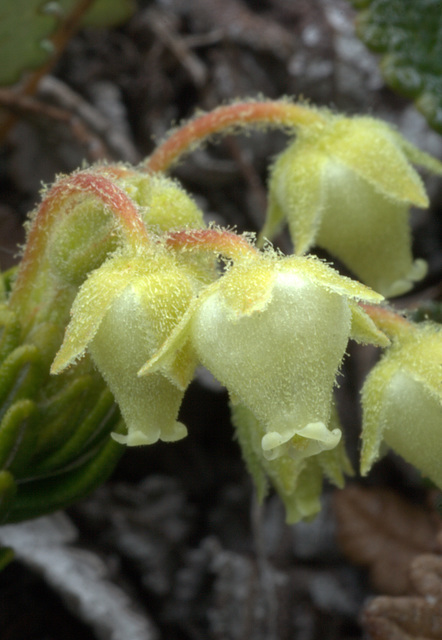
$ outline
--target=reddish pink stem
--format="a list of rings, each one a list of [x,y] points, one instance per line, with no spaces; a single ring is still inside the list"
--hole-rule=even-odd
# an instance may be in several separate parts
[[[359,304],[371,318],[378,328],[384,332],[387,336],[392,338],[400,336],[409,331],[413,328],[413,324],[405,318],[399,313],[390,308],[378,305],[373,305],[362,303]]]
[[[135,177],[140,174],[135,168],[121,164],[103,164],[101,165],[94,166],[94,174],[98,174],[103,175],[106,177],[111,177],[115,179],[121,179]]]
[[[243,128],[247,125],[267,125],[294,129],[301,126],[309,126],[321,124],[324,120],[321,114],[315,109],[285,101],[252,101],[236,103],[220,107],[211,112],[198,116],[172,133],[169,138],[164,141],[145,162],[145,169],[152,172],[167,171],[184,153],[192,151],[196,146],[211,135],[234,128]]]
[[[11,297],[11,303],[14,304],[15,300],[21,297],[28,286],[32,286],[32,276],[39,269],[39,264],[45,253],[52,225],[59,214],[69,212],[75,201],[75,196],[86,194],[94,196],[112,211],[127,242],[135,247],[148,240],[147,231],[138,213],[136,206],[126,193],[105,176],[95,173],[85,171],[61,179],[49,190],[39,207],[28,236],[26,247]]]
[[[193,250],[193,249],[210,251],[219,253],[229,258],[234,258],[238,256],[243,256],[247,254],[256,255],[257,251],[253,245],[244,237],[228,231],[213,229],[195,229],[172,232],[168,235],[166,241],[167,245],[175,249]]]

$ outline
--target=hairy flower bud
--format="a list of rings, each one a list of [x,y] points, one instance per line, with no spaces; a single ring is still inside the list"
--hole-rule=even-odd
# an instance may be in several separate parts
[[[65,283],[79,285],[83,282],[89,272],[98,267],[103,263],[109,253],[115,250],[118,245],[118,238],[115,229],[115,222],[110,214],[106,212],[104,205],[91,196],[85,198],[80,202],[76,203],[68,215],[61,217],[54,226],[48,245],[48,258],[51,272]]]
[[[161,173],[153,174],[131,169],[125,170],[123,165],[117,182],[140,208],[140,214],[146,226],[162,231],[181,228],[200,228],[204,226],[202,211],[184,189],[178,181]],[[106,173],[106,166],[102,171]]]
[[[362,396],[363,408],[363,443],[361,465],[362,473],[367,473],[379,455],[379,448],[383,441],[442,489],[442,331],[439,325],[428,323],[410,326],[409,330],[399,335],[380,361],[371,371],[364,385]]]
[[[62,215],[58,216],[50,235],[48,245],[48,259],[51,272],[65,283],[80,286],[89,273],[100,266],[109,254],[125,244],[119,232],[118,222],[113,215],[106,202],[100,201],[98,188],[96,193],[78,193],[74,199],[62,208]],[[87,171],[91,181],[103,179],[122,190],[130,199],[135,211],[147,227],[157,232],[162,232],[177,228],[200,228],[204,226],[202,213],[195,202],[185,191],[177,181],[163,175],[155,175],[139,172],[123,165],[96,165]]]
[[[387,297],[403,294],[411,288],[414,281],[422,279],[426,272],[426,263],[420,259],[413,262],[409,221],[409,205],[426,208],[429,202],[421,180],[410,162],[421,164],[434,171],[442,173],[442,165],[407,142],[385,123],[367,117],[347,118],[328,114],[324,124],[301,130],[297,138],[277,160],[273,168],[270,183],[268,220],[262,234],[271,237],[286,218],[287,219],[297,255],[305,253],[315,244],[325,249],[338,258],[361,280]]]

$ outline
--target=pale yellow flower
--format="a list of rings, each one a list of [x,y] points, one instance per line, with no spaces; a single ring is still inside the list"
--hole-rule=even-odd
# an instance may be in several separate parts
[[[412,261],[409,210],[411,205],[423,208],[428,207],[428,200],[422,181],[410,163],[419,164],[435,172],[442,173],[442,164],[411,145],[387,124],[369,117],[348,118],[325,112],[325,123],[301,129],[296,140],[277,159],[272,170],[269,188],[269,205],[267,221],[262,234],[271,238],[287,219],[296,252],[300,256],[316,245],[325,249],[333,256],[339,259],[363,282],[388,297],[403,294],[426,274],[426,263],[422,260]]]

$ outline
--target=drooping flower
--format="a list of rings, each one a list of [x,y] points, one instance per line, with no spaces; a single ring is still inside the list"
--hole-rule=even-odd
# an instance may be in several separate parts
[[[267,221],[262,234],[271,238],[286,219],[288,222],[296,253],[300,256],[316,245],[325,249],[340,260],[363,282],[388,297],[403,294],[426,274],[426,264],[422,259],[413,262],[409,218],[410,205],[427,208],[428,200],[422,181],[410,163],[419,164],[435,172],[442,173],[442,164],[413,146],[385,123],[368,117],[347,118],[329,113],[323,123],[301,129],[296,140],[279,157],[273,166],[269,188],[269,205]]]
[[[377,302],[383,297],[358,283],[343,277],[322,262],[312,258],[283,258],[267,253],[237,263],[224,275],[205,289],[164,349],[147,364],[143,371],[151,371],[167,365],[169,359],[182,340],[190,338],[200,361],[228,389],[233,404],[240,403],[252,412],[265,431],[261,441],[264,454],[270,459],[289,454],[294,458],[302,459],[335,447],[341,438],[339,429],[329,429],[333,385],[350,336],[383,344],[389,342],[358,305],[357,298]]]
[[[114,438],[129,445],[151,444],[159,439],[172,442],[186,436],[186,428],[176,419],[185,389],[192,378],[196,360],[192,348],[185,344],[174,355],[170,364],[164,371],[140,378],[136,375],[140,368],[160,347],[185,313],[198,287],[190,269],[186,270],[168,251],[159,246],[154,250],[134,255],[117,255],[112,257],[90,275],[80,289],[72,308],[72,319],[66,331],[64,342],[54,361],[51,371],[57,373],[80,358],[87,350],[110,388],[120,408],[128,430],[128,436],[114,434]]]
[[[416,325],[409,325],[409,330],[401,332],[379,362],[371,371],[367,378],[362,392],[363,418],[361,469],[365,475],[379,456],[379,449],[383,441],[390,447],[429,478],[442,489],[442,331],[440,325],[429,322]]]

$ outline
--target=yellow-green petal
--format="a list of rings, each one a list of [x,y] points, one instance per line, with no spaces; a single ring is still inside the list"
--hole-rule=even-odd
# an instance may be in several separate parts
[[[370,184],[376,191],[393,200],[426,208],[428,204],[428,199],[421,178],[413,168],[397,142],[397,134],[392,135],[390,127],[381,121],[366,117],[357,118],[337,118],[334,125],[330,130],[324,145],[333,157]]]
[[[127,273],[120,271],[116,267],[119,260],[110,260],[92,273],[80,288],[71,310],[71,321],[67,327],[63,343],[55,358],[51,368],[51,373],[56,374],[75,362],[83,353],[95,335],[103,318],[116,296],[120,295],[128,285]]]
[[[312,256],[307,257],[289,257],[277,267],[282,271],[297,271],[305,277],[310,278],[312,282],[319,284],[327,290],[347,297],[374,303],[379,303],[384,299],[383,295],[358,281],[341,275],[326,263]]]
[[[292,144],[280,156],[273,166],[269,186],[269,208],[266,221],[262,235],[271,238],[280,224],[282,213],[286,216],[297,256],[307,252],[315,242],[316,232],[319,226],[324,207],[324,195],[322,179],[323,169],[327,162],[327,156],[310,145],[299,140]]]
[[[393,129],[392,134],[408,159],[408,160],[414,164],[422,167],[435,174],[442,174],[442,162],[429,154],[421,150],[407,140]]]
[[[390,343],[389,338],[377,327],[375,323],[359,304],[351,299],[349,302],[352,314],[352,321],[350,337],[361,344],[371,344],[382,347],[387,347]]]
[[[396,370],[396,365],[386,358],[378,363],[368,376],[364,384],[362,392],[362,403],[364,412],[363,419],[362,446],[360,467],[362,475],[366,475],[369,471],[374,463],[378,458],[381,445],[383,438],[383,427],[381,415],[385,391],[390,380]]]
[[[442,390],[437,397],[430,388],[415,379],[408,371],[398,370],[389,382],[388,389],[383,405],[381,418],[384,424],[383,435],[385,442],[407,461],[412,464],[442,489]]]
[[[423,261],[413,261],[411,249],[411,235],[408,206],[377,193],[368,182],[344,166],[335,163],[329,165],[328,181],[327,204],[317,236],[317,244],[338,258],[361,280],[387,297],[404,293],[412,287],[414,281],[424,277],[426,268]]]

